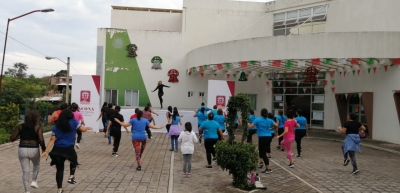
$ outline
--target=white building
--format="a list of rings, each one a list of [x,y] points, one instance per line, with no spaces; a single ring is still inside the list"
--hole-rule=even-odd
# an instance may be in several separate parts
[[[102,101],[112,102],[122,106],[143,106],[150,101],[155,107],[159,103],[157,94],[151,92],[159,80],[172,88],[166,88],[164,97],[165,105],[177,106],[181,109],[197,108],[204,98],[199,96],[201,92],[207,97],[208,80],[236,80],[235,93],[248,93],[257,114],[263,107],[273,112],[279,109],[284,109],[287,103],[294,103],[305,112],[312,128],[335,129],[344,122],[349,111],[358,114],[361,122],[366,125],[371,139],[400,143],[400,92],[400,72],[398,67],[400,55],[400,21],[397,13],[400,6],[400,0],[281,0],[266,3],[219,0],[184,0],[182,10],[176,10],[113,6],[111,12],[111,28],[98,28],[97,67],[97,74],[102,76]],[[305,69],[313,65],[319,71],[317,84],[303,83]],[[173,68],[179,72],[179,83],[168,83],[168,72]],[[127,57],[129,51],[125,48],[131,44],[137,45],[137,57]],[[162,58],[161,70],[152,69],[155,56]],[[248,77],[248,81],[237,81],[243,71]],[[208,106],[215,105],[209,102]]]

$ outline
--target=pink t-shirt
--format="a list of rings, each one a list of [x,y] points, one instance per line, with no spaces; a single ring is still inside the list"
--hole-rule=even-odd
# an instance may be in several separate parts
[[[283,137],[285,138],[295,138],[295,134],[294,133],[295,127],[297,123],[294,119],[290,120],[285,121],[284,126],[284,128],[288,127],[288,134],[287,132],[285,136]]]
[[[83,115],[78,111],[74,111],[76,112],[73,112],[74,116],[74,119],[78,121],[79,122],[83,119]]]

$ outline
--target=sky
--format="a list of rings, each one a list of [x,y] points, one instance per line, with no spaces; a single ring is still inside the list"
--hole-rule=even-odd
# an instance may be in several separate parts
[[[66,65],[58,60],[46,60],[45,56],[57,57],[66,62],[69,56],[71,65],[70,74],[83,74],[90,75],[95,74],[96,60],[97,28],[106,28],[110,26],[111,5],[141,7],[182,9],[182,0],[84,0],[5,0],[0,3],[0,48],[4,48],[4,41],[7,23],[7,18],[13,18],[31,11],[49,8],[53,8],[56,12],[44,13],[38,12],[12,21],[10,22],[5,61],[4,72],[15,63],[20,62],[28,65],[28,74],[33,74],[37,77],[41,77],[50,75],[66,69]],[[267,2],[272,0],[241,0],[244,1]],[[2,51],[0,55],[2,58]]]

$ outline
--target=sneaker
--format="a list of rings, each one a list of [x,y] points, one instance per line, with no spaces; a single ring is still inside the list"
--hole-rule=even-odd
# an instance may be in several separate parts
[[[212,161],[217,161],[217,158],[213,157],[215,158],[212,158]]]
[[[300,158],[302,157],[298,154],[297,153],[296,158]]]
[[[63,193],[63,190],[58,190],[57,193]]]
[[[139,166],[135,169],[138,171],[141,171],[141,166]]]
[[[264,163],[259,163],[258,167],[261,168],[264,166]]]
[[[271,156],[267,158],[269,159],[273,158],[271,157]]]
[[[69,178],[68,181],[68,183],[73,184],[75,184],[76,183],[75,178]]]
[[[169,151],[174,151],[174,149],[170,149]]]
[[[347,166],[349,164],[350,160],[351,159],[345,159],[344,162],[343,166]]]
[[[265,170],[261,173],[265,173],[268,174],[272,172],[272,170],[271,169],[267,169]]]
[[[38,185],[36,181],[32,181],[31,185],[29,185],[33,188],[38,188]]]
[[[212,166],[211,165],[207,165],[206,168],[208,169],[212,169]]]
[[[301,148],[300,152],[302,152],[304,150]]]
[[[80,147],[79,143],[76,143],[75,145],[77,149],[80,149]]]
[[[358,169],[354,169],[352,173],[355,174],[356,174],[360,171]]]
[[[178,152],[178,149],[175,149],[175,152]]]
[[[288,166],[291,168],[295,167],[294,166],[294,163],[290,163]]]
[[[182,173],[182,177],[187,177],[187,174],[186,173]]]
[[[152,139],[152,136],[148,136],[148,139]]]
[[[278,144],[278,146],[276,146],[276,149],[280,149],[281,148]]]
[[[282,148],[279,150],[284,151],[286,151]]]
[[[108,142],[108,145],[111,145],[111,142]]]
[[[186,177],[189,178],[191,178],[191,173],[187,173]]]
[[[117,153],[113,153],[112,156],[113,157],[118,157],[118,154]]]

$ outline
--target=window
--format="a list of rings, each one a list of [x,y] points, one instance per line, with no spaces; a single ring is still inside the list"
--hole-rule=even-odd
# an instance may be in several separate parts
[[[108,89],[104,90],[106,91],[105,94],[106,95],[105,98],[105,102],[110,103],[117,105],[118,103],[118,90]]]
[[[273,35],[276,36],[294,34],[299,34],[318,33],[325,32],[326,25],[327,9],[327,5],[323,5],[319,6],[315,6],[315,7],[296,10],[275,14],[274,15],[274,24]]]
[[[125,106],[138,106],[139,92],[135,90],[125,90]]]
[[[188,93],[188,97],[193,97],[194,92],[193,91],[189,91]]]
[[[204,94],[206,93],[202,92],[199,92],[199,97],[204,97]]]
[[[248,98],[249,96],[250,103],[250,107],[252,110],[256,110],[257,102],[257,94],[247,94]]]

